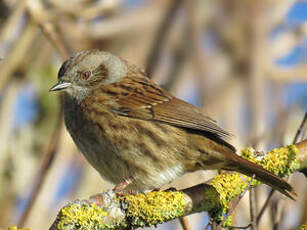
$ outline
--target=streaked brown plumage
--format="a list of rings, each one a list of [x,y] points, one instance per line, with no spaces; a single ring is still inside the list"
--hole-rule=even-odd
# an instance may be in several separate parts
[[[142,191],[148,189],[159,188],[185,173],[203,169],[217,169],[234,170],[250,176],[255,175],[257,179],[288,196],[294,191],[288,183],[259,166],[244,159],[235,154],[235,148],[225,141],[231,135],[222,129],[210,118],[202,114],[201,110],[194,106],[174,97],[147,78],[144,72],[124,60],[109,53],[96,50],[81,51],[63,64],[58,75],[59,82],[50,91],[64,90],[64,111],[65,123],[75,143],[87,159],[104,178],[116,184],[133,177],[132,183],[128,188]]]

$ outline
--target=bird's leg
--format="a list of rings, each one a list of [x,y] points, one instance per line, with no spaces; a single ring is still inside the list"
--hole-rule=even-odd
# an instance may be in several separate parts
[[[179,191],[174,187],[170,187],[164,191],[168,192],[174,192]]]
[[[113,189],[114,192],[118,193],[122,193],[125,189],[127,187],[135,181],[135,178],[132,176],[128,178],[123,180],[123,181],[116,185]]]

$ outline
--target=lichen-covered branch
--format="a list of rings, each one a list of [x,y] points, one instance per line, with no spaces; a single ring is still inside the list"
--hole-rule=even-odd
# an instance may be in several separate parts
[[[8,230],[32,230],[29,228],[19,228],[16,226],[10,226],[9,228],[8,226]]]
[[[297,228],[297,230],[307,230],[307,223],[305,224],[304,224]]]
[[[251,178],[237,173],[227,173],[218,175],[211,180],[204,184],[199,185],[180,191],[153,191],[145,194],[141,193],[137,194],[116,194],[112,190],[104,192],[87,200],[73,202],[62,208],[50,229],[54,230],[75,229],[118,229],[133,228],[156,225],[183,216],[197,212],[208,211],[211,218],[217,221],[222,221],[224,215],[227,211],[229,202],[243,192],[250,183],[253,186],[260,184],[257,180],[250,182]],[[273,150],[265,154],[261,153],[249,148],[242,151],[242,156],[258,164],[280,176],[286,176],[305,167],[307,160],[307,139],[296,145],[291,145]],[[224,221],[224,225],[231,225],[231,220]]]

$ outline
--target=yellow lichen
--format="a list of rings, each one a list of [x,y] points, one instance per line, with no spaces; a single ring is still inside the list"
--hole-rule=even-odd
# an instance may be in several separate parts
[[[121,201],[122,199],[123,207],[127,210],[126,212],[131,226],[149,226],[164,222],[173,219],[177,218],[185,213],[187,201],[185,196],[182,192],[158,191],[154,191],[145,194],[131,195],[120,197]]]
[[[296,158],[298,153],[298,148],[294,145],[290,145],[278,149],[274,149],[267,153],[267,155],[264,159],[264,167],[268,170],[279,176],[283,177],[289,175],[299,167],[299,163]]]
[[[307,223],[302,225],[298,228],[296,229],[298,230],[307,230]]]
[[[58,222],[57,223],[57,229],[62,230],[67,229],[68,226],[72,227],[73,225],[74,229],[104,229],[103,222],[103,217],[107,215],[107,213],[100,208],[94,204],[72,204],[63,208],[62,208],[57,218]]]
[[[298,148],[294,145],[287,145],[289,146],[279,148],[279,149],[276,148],[270,151],[265,155],[264,156],[260,155],[258,155],[256,151],[251,148],[248,148],[241,151],[241,156],[253,162],[262,166],[266,169],[281,177],[287,176],[289,175],[299,167],[299,163],[297,159],[296,159],[298,152]]]
[[[246,148],[242,150],[241,149],[241,154],[240,154],[243,158],[247,159],[252,162],[257,164],[261,165],[261,161],[262,159],[261,155],[257,155],[255,150],[253,148],[249,147],[247,148]]]
[[[241,194],[249,184],[250,178],[245,176],[238,173],[234,173],[230,174],[222,174],[218,175],[211,180],[209,184],[213,189],[206,189],[205,191],[203,204],[207,207],[202,207],[203,209],[208,211],[211,217],[219,221],[223,220],[223,214],[227,211],[229,202],[235,197]]]
[[[209,211],[212,218],[219,221],[223,220],[223,216],[228,208],[229,202],[235,197],[241,194],[246,188],[246,187],[250,182],[251,178],[245,176],[238,173],[234,173],[230,174],[220,174],[213,178],[209,184],[212,186],[212,189],[206,189],[205,194],[205,198],[203,204],[202,209]],[[254,163],[261,165],[261,166],[279,176],[287,176],[298,168],[299,164],[296,158],[298,151],[296,145],[290,145],[278,149],[274,149],[266,154],[260,154],[251,148],[247,148],[241,151],[241,156],[245,158]],[[260,184],[260,182],[256,180],[252,180],[251,186],[254,186]]]
[[[14,225],[12,226],[11,226],[7,229],[10,230],[30,230],[30,228],[18,228],[18,227]]]
[[[203,211],[207,211],[211,214],[214,215],[213,213],[217,212],[220,213],[219,209],[220,210],[224,210],[224,204],[225,204],[223,199],[220,199],[220,195],[217,191],[213,186],[211,186],[206,189],[205,188],[204,196],[204,200],[200,204],[196,211],[200,211],[199,212]]]
[[[233,224],[233,219],[231,215],[230,216],[229,215],[227,219],[226,219],[222,225],[223,228],[229,228],[233,225],[232,222]]]

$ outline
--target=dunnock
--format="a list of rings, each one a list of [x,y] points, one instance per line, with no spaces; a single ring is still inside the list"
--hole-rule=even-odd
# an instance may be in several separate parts
[[[231,135],[218,126],[215,121],[202,114],[200,109],[173,96],[150,80],[142,70],[122,59],[109,53],[97,50],[80,51],[73,57],[64,62],[58,73],[58,83],[52,87],[49,91],[64,91],[64,112],[65,124],[75,143],[87,159],[104,178],[118,185],[117,188],[122,189],[127,187],[141,191],[149,189],[159,188],[185,173],[198,170],[215,169],[234,170],[249,176],[255,175],[256,179],[289,196],[294,190],[288,183],[261,167],[236,155],[235,148],[225,140]]]

